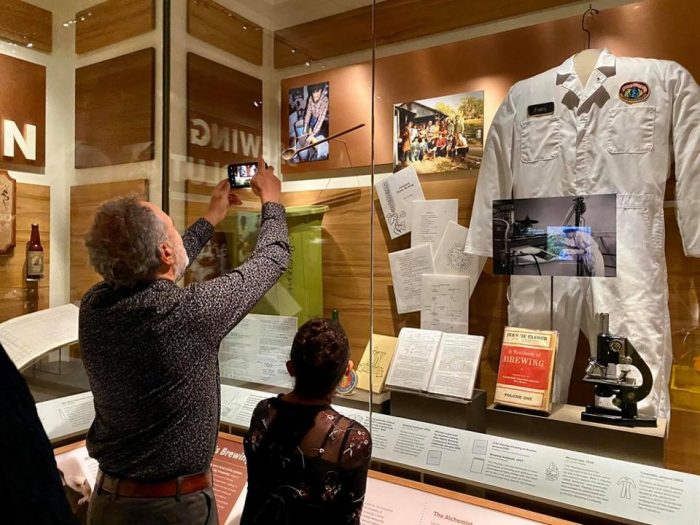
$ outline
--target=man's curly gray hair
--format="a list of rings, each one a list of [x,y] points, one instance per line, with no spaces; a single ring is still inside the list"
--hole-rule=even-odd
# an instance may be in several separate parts
[[[91,264],[104,279],[115,287],[132,288],[141,283],[151,281],[160,265],[160,245],[168,240],[166,227],[151,209],[143,205],[138,196],[130,195],[105,202],[96,213],[93,224],[86,236],[85,244],[88,250]]]

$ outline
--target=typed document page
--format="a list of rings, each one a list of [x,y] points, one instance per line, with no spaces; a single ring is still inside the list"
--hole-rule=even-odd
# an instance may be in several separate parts
[[[484,341],[483,336],[444,333],[440,343],[435,365],[429,382],[428,391],[432,393],[466,399],[471,399],[474,387]]]
[[[426,244],[417,247],[390,253],[389,257],[393,286],[397,309],[397,313],[401,314],[421,310],[421,275],[434,273],[432,249],[430,245]]]
[[[442,334],[438,331],[403,328],[399,335],[399,339],[387,380],[387,385],[404,389],[420,391],[427,388],[428,382],[440,339]]]
[[[444,200],[422,200],[412,202],[412,209],[411,246],[414,247],[423,244],[431,244],[434,253],[436,251],[445,231],[450,221],[456,222],[458,215],[458,199],[446,199]]]

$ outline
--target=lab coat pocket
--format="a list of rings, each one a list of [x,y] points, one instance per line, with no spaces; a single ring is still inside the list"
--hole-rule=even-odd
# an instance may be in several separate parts
[[[618,194],[618,233],[619,256],[631,258],[628,262],[620,261],[620,265],[629,264],[641,264],[646,267],[663,259],[664,247],[664,226],[663,211],[654,195],[646,194]]]
[[[608,152],[612,154],[642,154],[650,152],[653,148],[655,120],[655,107],[650,106],[615,107],[609,111],[608,132]]]
[[[527,120],[521,123],[521,161],[525,163],[530,163],[553,160],[560,155],[560,126],[559,117],[553,116],[548,117],[535,117]]]

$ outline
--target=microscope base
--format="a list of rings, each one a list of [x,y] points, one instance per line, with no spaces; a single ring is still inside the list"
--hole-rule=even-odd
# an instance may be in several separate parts
[[[657,427],[657,418],[640,416],[632,417],[625,417],[619,410],[611,409],[589,405],[581,415],[581,420],[586,421],[628,427]]]

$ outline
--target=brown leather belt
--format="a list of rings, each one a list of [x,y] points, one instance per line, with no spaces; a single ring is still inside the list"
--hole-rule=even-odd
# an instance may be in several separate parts
[[[171,497],[198,492],[212,486],[212,477],[211,468],[204,472],[180,477],[162,482],[152,482],[118,478],[105,474],[100,470],[97,475],[96,488],[114,495],[125,497],[148,498]]]

